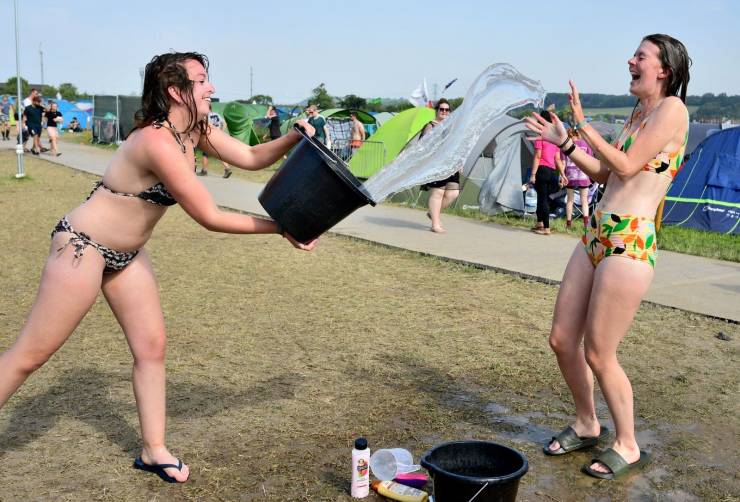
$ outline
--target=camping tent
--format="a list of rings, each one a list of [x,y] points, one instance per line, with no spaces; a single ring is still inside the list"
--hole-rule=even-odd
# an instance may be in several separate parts
[[[374,133],[377,127],[377,121],[371,114],[363,110],[340,108],[320,110],[319,114],[327,121],[327,123],[330,129],[330,133],[334,139],[349,139],[344,136],[350,128],[342,126],[348,124],[350,118],[350,112],[355,112],[359,121],[365,125],[366,132],[370,134]],[[304,111],[296,116],[282,122],[281,127],[282,134],[286,134],[291,126],[298,120],[307,118]]]
[[[740,127],[720,131],[708,137],[698,145],[675,179],[667,195],[663,215],[663,224],[680,226],[735,235],[739,232],[740,212]]]
[[[395,114],[392,112],[378,112],[380,113],[375,113],[374,116],[379,127],[392,118]]]
[[[524,212],[524,194],[522,188],[523,182],[526,178],[527,169],[531,168],[534,150],[532,143],[525,138],[528,131],[523,121],[504,115],[492,123],[484,130],[463,167],[464,178],[456,206],[477,206],[482,213],[491,214],[511,210]]]
[[[89,129],[92,124],[92,108],[91,103],[85,102],[73,103],[63,99],[54,101],[58,104],[58,108],[62,115],[64,121],[62,127],[67,128],[69,123],[73,118],[77,118],[81,128],[84,129]]]
[[[476,209],[483,213],[490,214],[512,210],[524,212],[524,194],[522,187],[528,170],[531,166],[534,152],[532,143],[524,138],[528,130],[522,121],[503,115],[485,129],[465,162],[461,179],[461,192],[454,204],[457,207]],[[428,194],[416,187],[392,196],[392,201],[410,205],[425,204]]]
[[[350,170],[356,177],[367,178],[373,175],[382,167],[394,159],[411,139],[415,137],[428,122],[434,119],[435,114],[434,110],[426,107],[417,107],[402,111],[379,127],[373,136],[355,152],[349,163]],[[376,155],[378,143],[383,145],[384,155]]]
[[[267,111],[267,106],[254,104],[245,104],[237,102],[229,102],[223,108],[222,113],[230,135],[249,145],[256,145],[262,142],[264,134],[259,128],[255,127],[255,120],[263,118]],[[212,102],[212,109],[218,113],[220,113],[215,110],[221,106],[213,107],[217,104]]]

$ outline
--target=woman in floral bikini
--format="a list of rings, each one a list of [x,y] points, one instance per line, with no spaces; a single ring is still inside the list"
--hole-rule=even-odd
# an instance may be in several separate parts
[[[550,124],[538,115],[527,120],[528,127],[543,139],[557,145],[591,178],[608,186],[582,240],[571,256],[558,294],[549,341],[575,403],[575,421],[543,448],[547,455],[560,455],[594,445],[608,433],[600,424],[595,412],[593,376],[597,378],[615,424],[616,438],[612,446],[584,466],[582,471],[594,477],[610,479],[647,463],[649,455],[640,449],[635,439],[632,387],[617,359],[617,348],[624,337],[652,281],[657,249],[654,220],[657,208],[682,163],[688,135],[688,113],[684,103],[688,85],[690,60],[683,44],[670,36],[658,34],[645,37],[628,63],[631,78],[630,91],[639,100],[616,145],[609,145],[585,119],[577,89],[571,81],[570,102],[576,129],[597,155],[595,159],[576,147],[558,118]]]

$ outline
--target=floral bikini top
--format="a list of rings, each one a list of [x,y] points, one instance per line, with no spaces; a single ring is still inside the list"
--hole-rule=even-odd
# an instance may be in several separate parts
[[[680,148],[673,152],[661,151],[641,169],[644,171],[650,172],[668,177],[673,180],[682,166],[684,155],[688,140],[688,129],[684,140]],[[639,119],[642,113],[640,110],[636,110],[630,120],[623,129],[616,143],[617,148],[626,153],[631,145],[636,139],[639,133],[645,126],[650,114],[643,119],[640,125],[635,131],[630,134],[629,131],[634,121]]]

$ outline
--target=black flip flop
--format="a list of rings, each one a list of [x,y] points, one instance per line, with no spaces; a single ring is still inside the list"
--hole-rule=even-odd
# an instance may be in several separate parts
[[[134,461],[133,468],[157,474],[161,479],[169,483],[178,483],[179,481],[175,478],[167,474],[164,469],[169,468],[174,468],[181,471],[183,465],[182,461],[178,459],[178,464],[158,464],[152,465],[144,463],[141,459],[141,457],[137,457]]]
[[[609,433],[609,428],[602,426],[600,429],[600,433],[598,437],[582,437],[578,436],[572,427],[568,426],[556,436],[553,437],[543,448],[543,452],[549,456],[560,456],[574,451],[591,447],[597,445],[599,441],[606,438]],[[560,443],[560,448],[556,450],[551,450],[550,445],[556,440]]]
[[[612,480],[630,471],[643,467],[649,463],[651,459],[651,454],[640,450],[640,457],[635,463],[628,463],[621,455],[611,448],[609,448],[593,459],[588,463],[583,465],[581,471],[590,476],[601,479]],[[612,471],[605,473],[593,470],[590,466],[596,462],[600,462]]]

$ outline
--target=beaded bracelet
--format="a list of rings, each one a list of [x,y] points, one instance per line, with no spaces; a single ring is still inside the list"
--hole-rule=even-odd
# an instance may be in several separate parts
[[[567,143],[570,139],[571,139],[569,133],[564,141],[564,142],[559,145],[558,146],[559,149],[562,149]]]

